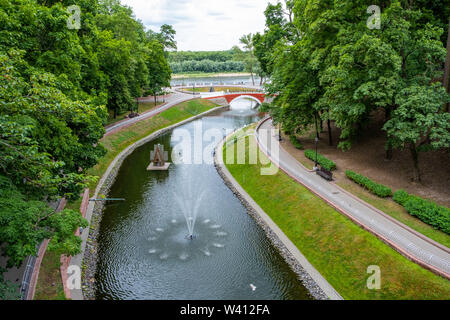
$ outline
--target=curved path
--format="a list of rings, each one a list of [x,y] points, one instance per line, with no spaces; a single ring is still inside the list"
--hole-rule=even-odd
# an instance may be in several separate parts
[[[372,233],[406,257],[424,267],[450,280],[450,249],[426,237],[350,194],[333,183],[328,182],[304,167],[291,155],[280,146],[278,141],[273,134],[268,134],[268,141],[263,141],[259,136],[260,130],[273,130],[272,120],[267,118],[260,123],[256,131],[256,137],[260,148],[270,159],[275,164],[290,176],[313,192],[339,211],[364,228]],[[279,147],[279,155],[273,152],[273,146]]]
[[[144,113],[137,117],[131,119],[120,121],[112,125],[105,128],[106,133],[105,134],[106,136],[115,132],[121,128],[125,127],[154,116],[168,109],[186,101],[199,98],[199,95],[194,94],[186,92],[176,90],[184,87],[176,87],[175,89],[171,89],[171,94],[166,97],[166,103],[150,111]],[[235,87],[254,89],[261,87],[256,87],[244,85],[237,86]],[[141,98],[140,102],[145,102],[148,100],[142,100]],[[153,98],[152,98],[147,101],[153,101]],[[233,85],[230,85],[226,87],[233,87]]]
[[[170,108],[183,102],[197,98],[199,98],[195,96],[186,94],[172,91],[174,92],[167,97],[166,98],[166,103],[150,111],[144,113],[137,117],[119,122],[110,126],[106,128],[106,135],[110,134],[123,127],[128,126],[135,123],[154,116]],[[143,100],[140,101],[143,102]]]

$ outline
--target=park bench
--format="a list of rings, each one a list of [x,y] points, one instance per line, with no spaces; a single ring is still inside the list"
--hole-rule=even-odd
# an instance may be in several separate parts
[[[316,171],[316,174],[320,176],[328,181],[332,181],[333,179],[333,173],[331,171],[324,169],[326,168],[320,167],[321,168]]]
[[[132,112],[126,117],[130,119],[140,116],[140,114],[135,112]]]

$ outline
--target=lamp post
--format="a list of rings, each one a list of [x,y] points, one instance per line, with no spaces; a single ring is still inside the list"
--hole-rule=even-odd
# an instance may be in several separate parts
[[[314,171],[318,171],[318,149],[319,135],[317,121],[317,116],[315,113],[315,126],[316,130],[315,145],[315,160]]]

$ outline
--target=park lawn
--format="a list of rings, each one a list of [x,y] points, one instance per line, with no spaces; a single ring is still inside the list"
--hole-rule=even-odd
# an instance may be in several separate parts
[[[450,248],[450,236],[439,230],[437,230],[408,213],[403,207],[396,203],[390,198],[383,199],[372,194],[347,178],[348,181],[336,183],[341,187],[352,194],[392,217],[424,235],[445,246]]]
[[[38,280],[36,286],[34,300],[66,300],[62,283],[61,275],[60,270],[60,255],[54,251],[47,250],[41,264]]]
[[[275,176],[261,176],[260,171],[261,165],[227,165],[227,168],[248,193],[283,231],[313,265],[345,299],[450,299],[450,281],[438,276],[410,261],[385,244],[373,235],[359,227],[350,220],[331,207],[300,184],[296,182],[280,170]],[[370,265],[378,265],[381,270],[381,290],[369,290],[366,285],[369,275],[366,271]],[[245,184],[242,183],[245,173]],[[246,151],[248,156],[248,142]]]
[[[138,109],[138,113],[141,114],[145,112],[153,109],[157,106],[159,106],[163,104],[163,102],[158,101],[156,106],[154,102],[143,102],[139,103]],[[130,112],[126,112],[120,115],[119,115],[114,119],[113,115],[114,115],[113,111],[110,111],[107,121],[106,125],[111,125],[125,119],[125,118],[129,113]]]
[[[155,116],[138,122],[124,129],[103,138],[100,141],[107,151],[106,155],[99,160],[98,164],[88,170],[88,175],[100,177],[105,173],[110,164],[119,153],[132,144],[156,131],[187,119],[219,106],[208,100],[202,99],[196,99],[181,103]],[[97,182],[94,182],[88,185],[92,196],[95,191]]]

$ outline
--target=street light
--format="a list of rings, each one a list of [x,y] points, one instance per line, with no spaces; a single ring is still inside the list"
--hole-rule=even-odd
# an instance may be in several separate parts
[[[316,130],[315,147],[315,165],[313,169],[314,171],[318,171],[318,149],[319,135],[317,121],[317,116],[315,113],[315,126]]]
[[[318,145],[319,139],[316,135],[315,142],[315,146],[316,150],[315,151],[316,153],[315,158],[315,162],[314,171],[317,171],[318,169]]]

